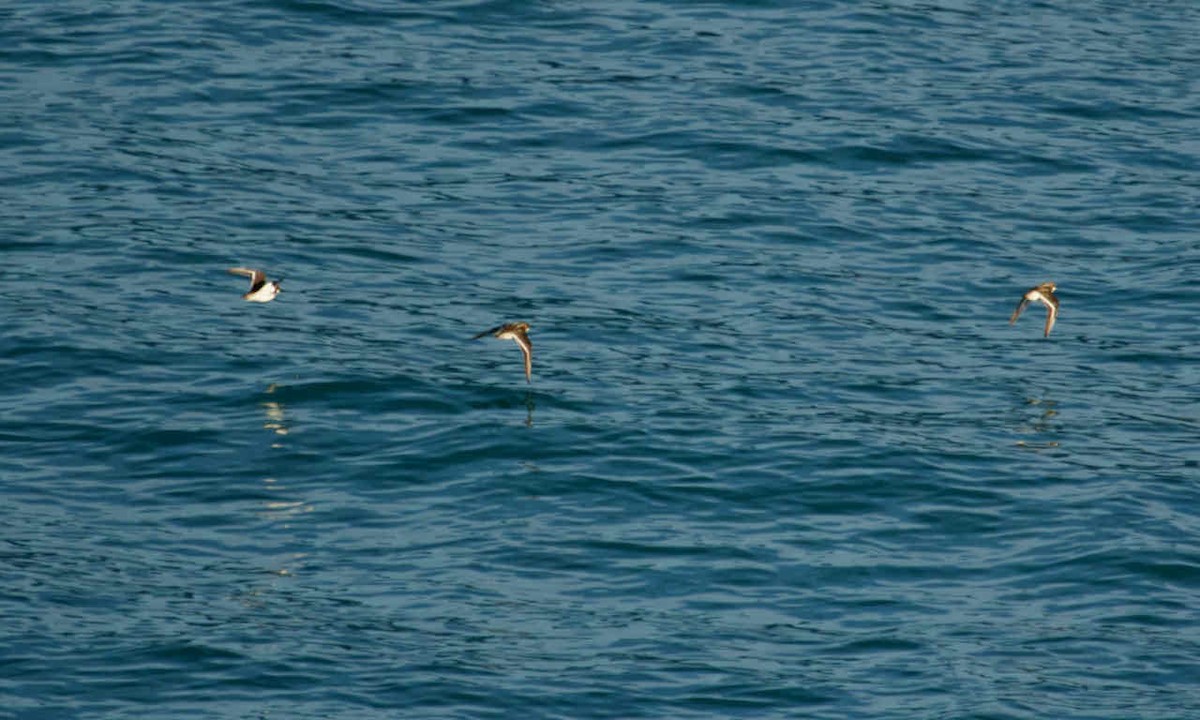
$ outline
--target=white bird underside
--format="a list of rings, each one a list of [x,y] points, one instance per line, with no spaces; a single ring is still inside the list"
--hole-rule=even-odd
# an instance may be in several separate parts
[[[280,291],[280,281],[267,282],[265,273],[260,270],[248,268],[235,267],[227,269],[230,274],[245,276],[250,278],[250,288],[248,292],[242,295],[243,299],[252,302],[268,302],[274,299]]]

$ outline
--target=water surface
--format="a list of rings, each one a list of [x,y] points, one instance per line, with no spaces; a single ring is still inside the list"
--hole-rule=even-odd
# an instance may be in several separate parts
[[[1198,12],[1191,4],[889,3],[143,2],[28,4],[0,12],[1,269],[0,516],[4,523],[0,698],[17,718],[132,717],[1178,718],[1200,713],[1198,624],[1200,312]],[[1063,310],[1052,337],[1043,340],[1041,308],[1006,324],[1023,290],[1045,280],[1057,281]],[[534,382],[526,385],[514,344],[467,340],[479,330],[516,319],[533,324]],[[268,305],[244,304],[233,264],[284,276],[284,294]]]

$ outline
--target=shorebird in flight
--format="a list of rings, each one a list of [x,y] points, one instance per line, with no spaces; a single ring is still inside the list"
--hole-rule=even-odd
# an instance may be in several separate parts
[[[1047,308],[1047,313],[1044,331],[1044,337],[1048,337],[1057,317],[1059,306],[1059,299],[1053,294],[1056,289],[1056,284],[1052,282],[1046,282],[1027,291],[1023,296],[1019,304],[1010,319],[1010,324],[1014,324],[1022,311],[1027,307],[1030,302],[1041,302]]]
[[[228,273],[250,277],[250,290],[241,296],[245,301],[265,303],[273,300],[281,290],[280,286],[281,280],[267,282],[265,274],[260,270],[247,268],[236,267],[228,269]]]
[[[477,339],[490,334],[498,339],[515,341],[522,351],[524,359],[524,368],[527,382],[531,382],[532,353],[532,344],[528,336],[529,324],[524,322],[504,324],[484,331],[472,337],[472,339]]]

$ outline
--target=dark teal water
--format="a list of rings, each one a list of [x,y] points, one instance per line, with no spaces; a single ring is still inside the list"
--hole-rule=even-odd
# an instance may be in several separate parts
[[[513,2],[399,3],[376,1],[76,2],[0,8],[0,705],[15,718],[1103,718],[1200,718],[1200,151],[1200,6],[1190,2],[812,3]],[[1022,290],[1049,279],[1058,282],[1062,317],[1046,341],[1040,307],[1008,326]],[[512,319],[533,324],[534,383],[526,385],[515,345],[467,338]],[[284,293],[270,305],[243,303],[235,263],[284,276]]]

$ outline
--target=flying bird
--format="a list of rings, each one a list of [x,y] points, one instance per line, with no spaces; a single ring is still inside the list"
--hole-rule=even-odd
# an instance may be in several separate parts
[[[1046,282],[1026,291],[1010,319],[1010,324],[1015,323],[1023,310],[1032,302],[1039,302],[1046,306],[1047,313],[1044,331],[1044,337],[1048,337],[1056,321],[1059,307],[1059,299],[1053,294],[1056,289],[1056,284],[1052,282]]]
[[[283,279],[267,282],[266,275],[260,270],[247,268],[236,267],[228,269],[228,273],[250,277],[250,290],[241,296],[245,301],[265,303],[273,300],[281,290],[280,284]]]
[[[527,381],[531,383],[532,352],[532,344],[528,336],[529,324],[524,322],[517,322],[504,324],[479,333],[471,338],[477,339],[489,334],[498,339],[515,341],[522,351],[524,359],[524,369]]]

